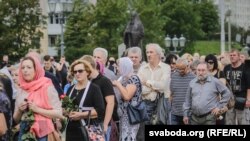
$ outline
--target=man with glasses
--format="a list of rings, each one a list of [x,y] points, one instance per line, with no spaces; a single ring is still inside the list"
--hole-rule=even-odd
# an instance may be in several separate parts
[[[185,59],[179,58],[176,62],[176,72],[172,73],[171,78],[170,86],[171,94],[171,102],[172,106],[171,107],[171,111],[170,124],[173,125],[184,125],[183,120],[183,104],[185,100],[186,94],[187,88],[188,90],[188,85],[191,80],[195,78],[195,76],[190,70],[188,66],[188,61]]]

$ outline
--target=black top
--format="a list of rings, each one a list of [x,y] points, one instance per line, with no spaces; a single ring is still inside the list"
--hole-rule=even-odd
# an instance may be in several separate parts
[[[47,71],[45,71],[45,77],[49,78],[49,80],[50,78],[55,88],[58,93],[59,96],[63,94],[63,91],[57,78],[51,73]]]
[[[92,83],[91,83],[85,99],[83,103],[82,107],[94,107],[95,111],[96,110],[98,117],[99,118],[91,119],[90,124],[93,124],[102,122],[104,119],[104,114],[105,110],[103,98],[102,94],[99,87],[96,85]],[[81,127],[82,127],[80,123],[81,123],[80,120],[78,121],[69,121],[69,123],[66,130],[66,141],[82,140],[83,135],[81,131]],[[70,98],[73,99],[75,98],[74,103],[78,105],[80,104],[80,102],[85,90],[85,87],[84,89],[78,90],[74,89],[71,94]],[[71,86],[67,92],[68,97],[69,96],[71,91],[74,86],[75,85]],[[87,122],[87,120],[84,121]]]
[[[229,84],[230,85],[234,95],[240,97],[246,97],[247,91],[247,89],[250,89],[250,72],[245,69],[244,64],[241,64],[239,67],[235,68],[231,67],[231,64],[230,64],[226,66],[225,66],[224,70],[225,76],[226,79]]]
[[[119,119],[117,111],[118,105],[117,98],[116,100],[115,94],[112,83],[108,78],[99,73],[99,74],[96,78],[92,79],[92,82],[100,87],[101,91],[102,92],[105,105],[105,107],[107,103],[106,102],[105,97],[107,96],[114,95],[114,97],[115,103],[113,112],[112,117],[114,121],[118,121]]]
[[[113,88],[112,82],[106,77],[101,74],[99,74],[96,78],[92,79],[92,82],[100,87],[100,89],[103,95],[103,99],[104,98],[107,96],[111,95],[115,95]],[[106,106],[106,102],[104,99],[105,104]]]
[[[91,82],[89,89],[87,93],[87,95],[83,103],[82,107],[94,107],[98,115],[98,119],[99,121],[103,121],[104,120],[104,116],[105,108],[102,94],[99,87],[96,85],[92,83]],[[84,89],[78,90],[74,89],[70,97],[72,99],[76,98],[75,99],[74,101],[76,105],[79,105],[82,97],[85,90],[85,87]],[[67,95],[69,95],[71,91],[74,86],[75,85],[72,85],[67,92]],[[79,91],[78,95],[77,96],[77,91]]]

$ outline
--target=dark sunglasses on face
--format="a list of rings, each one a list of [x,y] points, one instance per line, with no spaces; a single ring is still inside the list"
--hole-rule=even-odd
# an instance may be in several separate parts
[[[82,72],[86,70],[81,69],[79,70],[74,70],[73,73],[76,74],[78,73],[76,72],[80,73],[84,73]]]
[[[208,64],[214,64],[214,62],[213,61],[209,61]]]

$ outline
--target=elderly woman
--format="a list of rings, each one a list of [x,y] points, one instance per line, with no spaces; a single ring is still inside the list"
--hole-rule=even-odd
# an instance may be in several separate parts
[[[52,121],[53,118],[62,118],[62,114],[61,103],[59,99],[58,94],[53,85],[50,79],[44,77],[45,72],[38,59],[34,56],[28,56],[23,59],[20,65],[19,72],[19,82],[21,91],[17,94],[16,103],[15,101],[14,119],[17,123],[21,122],[20,123],[19,141],[25,140],[25,135],[32,135],[32,138],[36,138],[36,140],[41,141],[47,141],[49,137],[53,134],[55,130],[54,125]],[[30,121],[29,118],[34,117],[34,122]],[[26,138],[26,140],[31,140],[29,139]]]
[[[87,107],[94,107],[91,110],[90,115],[91,119],[89,125],[97,124],[101,125],[104,119],[104,110],[105,112],[104,100],[101,92],[99,87],[96,85],[92,83],[90,83],[89,79],[90,75],[93,70],[91,66],[88,61],[82,60],[75,60],[70,67],[70,71],[71,73],[77,81],[77,83],[76,84],[71,86],[67,92],[67,95],[72,99],[75,104],[76,105],[82,109],[82,111],[73,111],[69,113],[69,118],[70,120],[67,127],[66,132],[66,141],[77,141],[84,140],[84,135],[81,130],[82,126],[81,124],[83,119],[88,119],[89,115],[88,109],[84,109]],[[89,120],[85,120],[86,123]]]
[[[121,111],[120,116],[120,141],[134,141],[136,140],[136,136],[139,128],[139,124],[131,125],[128,120],[127,107],[128,103],[132,104],[133,105],[137,105],[140,100],[141,100],[141,96],[140,96],[142,89],[139,77],[133,74],[133,62],[127,57],[123,57],[118,60],[118,73],[122,76],[117,80],[113,81],[113,85],[117,87],[120,92],[121,98],[119,105],[120,111]]]

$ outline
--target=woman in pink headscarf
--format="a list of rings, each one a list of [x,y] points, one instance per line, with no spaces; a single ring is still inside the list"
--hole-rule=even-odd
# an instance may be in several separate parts
[[[62,118],[62,112],[61,103],[59,99],[58,94],[53,85],[50,79],[44,77],[45,72],[39,61],[36,57],[32,56],[28,56],[23,59],[19,68],[19,80],[21,91],[17,95],[15,106],[14,116],[14,120],[18,123],[20,122],[20,130],[18,140],[21,141],[24,134],[30,133],[39,141],[48,141],[48,135],[51,135],[55,130],[54,125],[51,119],[58,118]],[[34,121],[30,127],[26,117],[29,110],[34,113]]]

